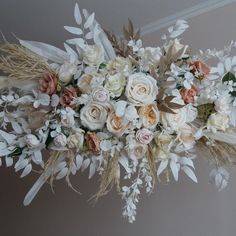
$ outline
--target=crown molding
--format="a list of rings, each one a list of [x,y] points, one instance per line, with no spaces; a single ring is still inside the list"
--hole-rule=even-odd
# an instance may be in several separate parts
[[[157,31],[163,28],[165,28],[171,25],[177,21],[178,19],[182,19],[186,20],[195,16],[201,15],[201,14],[205,13],[232,3],[236,2],[236,0],[207,0],[206,2],[198,4],[190,8],[188,8],[182,11],[180,11],[175,14],[162,18],[161,19],[150,23],[142,27],[141,28],[142,35],[144,35],[152,33]]]

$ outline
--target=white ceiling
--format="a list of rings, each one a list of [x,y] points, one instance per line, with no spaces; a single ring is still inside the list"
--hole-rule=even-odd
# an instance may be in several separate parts
[[[0,0],[0,30],[9,38],[11,32],[16,34],[20,38],[32,40],[42,41],[61,46],[64,41],[70,37],[63,29],[64,25],[74,25],[73,10],[76,0]],[[195,9],[194,6],[209,3],[209,4],[217,2],[227,2],[231,0],[144,0],[78,0],[80,7],[88,9],[90,12],[95,11],[97,20],[103,25],[101,26],[120,34],[123,24],[127,22],[128,16],[132,19],[136,27],[150,26],[154,23],[154,27],[164,19],[169,19],[168,16],[172,16],[185,11],[188,9]]]

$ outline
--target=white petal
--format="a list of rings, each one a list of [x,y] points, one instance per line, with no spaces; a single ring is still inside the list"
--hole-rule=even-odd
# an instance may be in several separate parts
[[[74,17],[77,24],[80,25],[82,23],[82,19],[81,14],[78,3],[76,3],[74,11]]]
[[[20,177],[22,178],[29,174],[31,172],[32,168],[32,164],[30,164],[26,166]]]
[[[64,168],[60,171],[56,177],[57,180],[64,178],[67,174],[68,172],[68,168],[66,167]]]
[[[76,163],[77,169],[78,171],[81,167],[83,162],[83,157],[81,155],[77,155],[76,158]]]
[[[90,163],[90,159],[88,158],[89,159],[85,159],[82,165],[82,171],[83,171],[88,167]]]
[[[157,176],[159,176],[166,168],[168,164],[168,160],[162,160],[158,168],[157,172]]]
[[[87,19],[84,25],[84,28],[87,29],[88,28],[94,23],[95,13],[92,13]]]
[[[96,167],[94,163],[91,163],[89,171],[89,179],[90,179],[94,176],[96,169]]]
[[[65,29],[69,32],[73,34],[79,35],[83,34],[83,32],[80,28],[67,26],[64,26]]]
[[[173,176],[176,181],[178,181],[178,179],[179,167],[177,163],[172,160],[171,159],[170,166]]]
[[[195,174],[191,168],[187,166],[183,166],[182,169],[188,177],[192,179],[193,181],[197,183],[198,182]]]

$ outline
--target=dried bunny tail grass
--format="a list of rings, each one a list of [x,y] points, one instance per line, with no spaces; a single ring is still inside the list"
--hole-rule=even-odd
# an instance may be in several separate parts
[[[197,146],[198,150],[208,159],[212,162],[213,162],[218,166],[229,166],[236,165],[236,146],[234,146],[231,144],[219,141],[214,141],[212,144],[208,145],[206,144],[207,142],[206,138],[202,138],[198,141]]]
[[[16,81],[21,80],[19,81],[26,80],[32,80],[41,78],[44,74],[50,73],[51,74],[55,74],[55,73],[50,67],[48,63],[42,58],[36,54],[35,54],[21,45],[13,44],[7,42],[3,44],[0,44],[0,71],[1,71],[9,77],[15,80]]]
[[[105,196],[115,185],[116,187],[118,192],[120,192],[120,172],[118,160],[117,155],[115,155],[112,157],[106,156],[105,158],[107,162],[107,163],[101,176],[100,181],[99,189],[97,193],[93,196],[91,197],[89,201],[92,201],[93,204],[97,204],[96,203],[100,197]]]

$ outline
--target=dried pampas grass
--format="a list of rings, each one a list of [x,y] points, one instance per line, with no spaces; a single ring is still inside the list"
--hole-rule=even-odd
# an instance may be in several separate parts
[[[206,139],[207,138],[203,138],[198,141],[197,146],[199,152],[211,162],[215,164],[217,166],[229,166],[236,165],[236,155],[235,157],[236,151],[236,146],[224,142],[218,141],[215,140],[212,144],[206,144],[208,143]]]
[[[98,200],[100,197],[105,196],[115,185],[116,187],[118,192],[120,192],[120,170],[118,161],[118,157],[115,155],[112,157],[105,156],[107,162],[103,172],[100,179],[100,183],[99,188],[97,192],[94,196],[92,196],[90,200],[95,204]]]
[[[32,80],[41,78],[44,74],[50,73],[51,74],[55,74],[55,73],[50,67],[48,63],[44,59],[22,46],[16,44],[12,44],[7,42],[0,45],[0,69],[4,74],[12,79],[17,82],[17,81]]]

